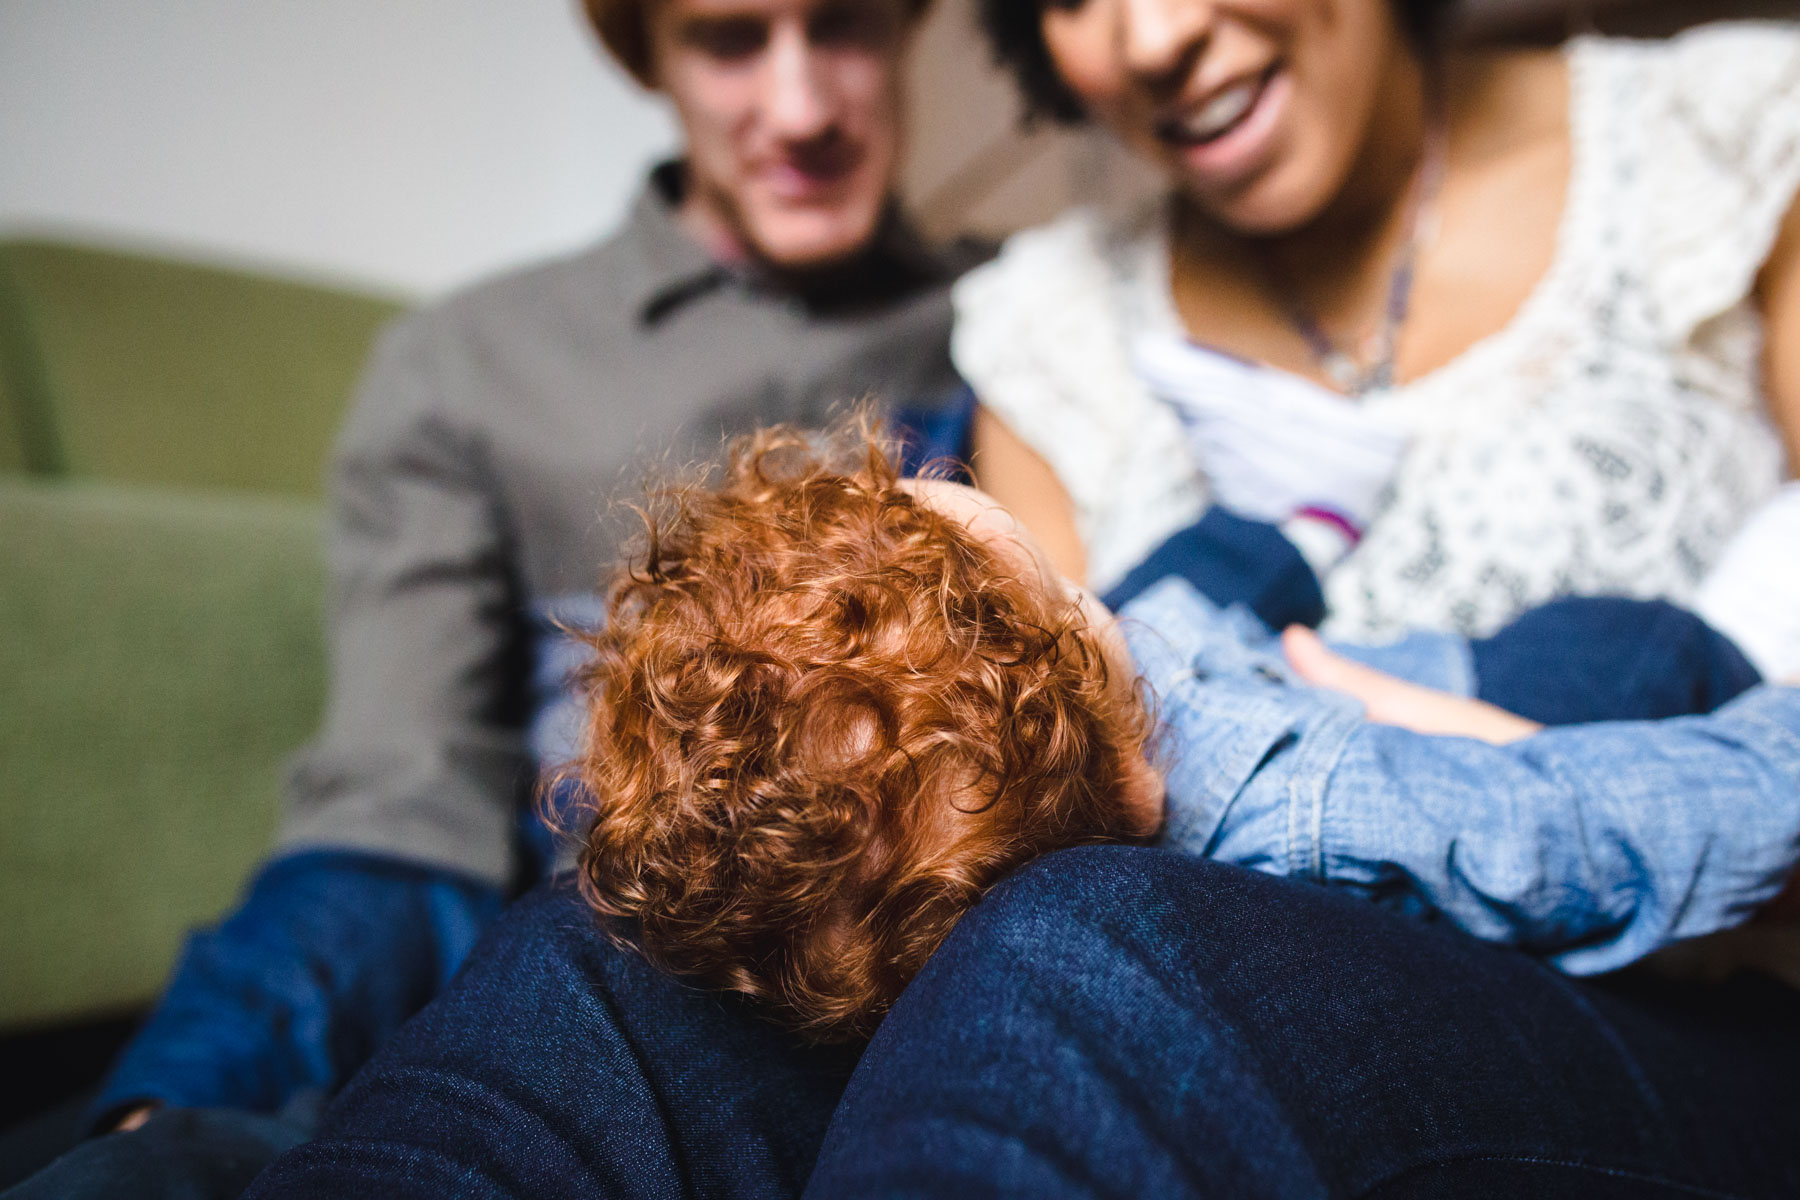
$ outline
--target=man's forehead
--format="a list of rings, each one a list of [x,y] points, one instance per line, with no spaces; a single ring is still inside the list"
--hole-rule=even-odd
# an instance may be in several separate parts
[[[695,18],[744,18],[770,20],[791,16],[804,18],[820,11],[867,10],[881,12],[903,8],[903,0],[652,0],[663,15],[678,19]]]

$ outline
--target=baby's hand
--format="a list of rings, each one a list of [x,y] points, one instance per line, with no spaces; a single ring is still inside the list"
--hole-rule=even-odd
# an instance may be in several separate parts
[[[1364,704],[1366,720],[1432,735],[1468,737],[1503,745],[1538,733],[1543,726],[1483,701],[1461,697],[1407,682],[1334,653],[1310,630],[1295,625],[1282,634],[1283,650],[1296,675],[1309,684],[1348,695]]]

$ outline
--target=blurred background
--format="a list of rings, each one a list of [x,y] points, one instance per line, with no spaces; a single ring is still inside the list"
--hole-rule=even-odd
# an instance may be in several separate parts
[[[270,839],[280,761],[312,731],[323,691],[320,467],[373,332],[403,304],[436,296],[484,274],[589,243],[618,224],[646,166],[675,145],[671,117],[604,58],[569,0],[0,0],[0,1124],[91,1080],[160,986],[184,929],[220,913]],[[1094,134],[1021,129],[1012,88],[989,67],[965,0],[938,0],[915,59],[914,143],[904,190],[928,231],[1005,233],[1080,201],[1116,200],[1145,185],[1131,163]],[[1726,15],[1795,15],[1793,0],[1467,0],[1462,36],[1555,39],[1584,28],[1651,33]]]
[[[173,251],[213,261],[242,262],[408,298],[434,295],[496,269],[586,243],[616,225],[647,164],[675,144],[670,116],[601,55],[570,0],[174,0],[6,0],[0,7],[0,235],[31,232]],[[1095,139],[1046,131],[1021,138],[1012,90],[988,65],[966,3],[942,0],[931,17],[915,62],[915,143],[906,186],[931,227],[1007,231],[1120,185],[1115,161]],[[1792,11],[1793,4],[1695,0],[1467,0],[1465,22],[1478,34],[1557,36],[1569,28],[1660,29],[1700,16]]]

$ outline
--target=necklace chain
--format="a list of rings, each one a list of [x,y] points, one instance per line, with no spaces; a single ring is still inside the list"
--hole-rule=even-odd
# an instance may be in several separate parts
[[[1390,274],[1381,324],[1369,341],[1370,352],[1362,362],[1335,341],[1301,299],[1297,287],[1269,254],[1262,255],[1266,280],[1288,322],[1305,341],[1316,363],[1340,389],[1355,397],[1394,386],[1395,366],[1399,335],[1408,315],[1419,254],[1435,235],[1435,223],[1431,215],[1445,172],[1447,128],[1439,89],[1428,84],[1426,135],[1421,160],[1413,179],[1406,214],[1406,235]]]

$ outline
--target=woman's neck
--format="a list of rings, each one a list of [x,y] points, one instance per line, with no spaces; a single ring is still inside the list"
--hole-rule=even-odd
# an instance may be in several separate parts
[[[1390,259],[1400,240],[1406,238],[1414,187],[1431,133],[1436,102],[1429,68],[1415,53],[1400,53],[1383,76],[1362,144],[1353,158],[1343,186],[1314,219],[1296,230],[1264,239],[1266,251],[1275,255],[1290,278],[1307,280],[1354,279],[1365,269],[1378,269]]]

